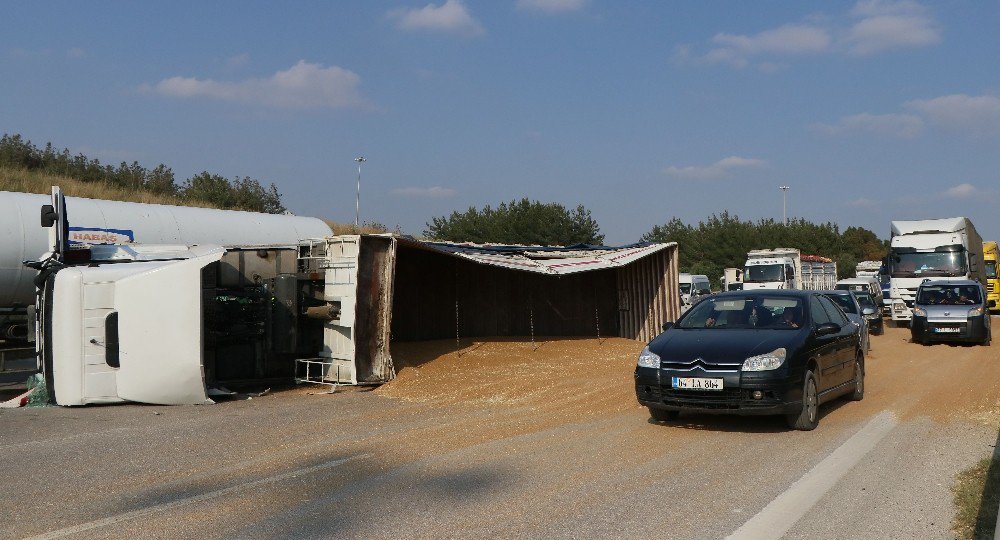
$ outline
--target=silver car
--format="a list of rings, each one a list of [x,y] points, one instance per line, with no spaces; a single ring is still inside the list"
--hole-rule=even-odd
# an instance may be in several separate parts
[[[911,336],[914,343],[924,343],[932,341],[961,341],[989,345],[991,341],[991,326],[985,288],[977,281],[965,279],[953,279],[931,280],[927,279],[921,284],[917,291],[913,308],[913,318],[911,324]]]

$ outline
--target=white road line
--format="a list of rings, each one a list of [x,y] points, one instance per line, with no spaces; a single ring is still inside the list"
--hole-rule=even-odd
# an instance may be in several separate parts
[[[278,475],[268,477],[218,490],[179,499],[169,502],[156,505],[53,531],[30,537],[25,540],[45,540],[59,538],[102,527],[179,507],[227,495],[260,486],[265,484],[277,482],[298,476],[336,467],[354,460],[366,457],[371,454],[363,454],[330,461],[311,466],[297,469]]]
[[[802,517],[853,467],[883,439],[898,423],[894,414],[890,412],[882,412],[809,471],[800,478],[756,515],[727,537],[727,540],[772,539],[780,538]]]

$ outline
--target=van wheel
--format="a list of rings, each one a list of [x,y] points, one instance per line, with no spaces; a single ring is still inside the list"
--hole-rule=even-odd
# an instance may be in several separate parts
[[[818,424],[818,417],[819,401],[816,380],[815,376],[811,370],[807,370],[804,377],[802,399],[802,405],[800,411],[786,416],[786,421],[791,428],[798,430],[808,431],[816,428]]]
[[[655,420],[661,422],[676,420],[679,416],[679,411],[661,409],[659,408],[649,407],[650,416]]]
[[[864,397],[864,391],[865,377],[863,359],[862,355],[858,354],[855,362],[854,391],[849,398],[853,401],[861,401]]]

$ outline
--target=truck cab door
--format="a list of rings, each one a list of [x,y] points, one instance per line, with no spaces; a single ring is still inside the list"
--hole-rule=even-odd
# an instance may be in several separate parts
[[[154,404],[194,404],[208,402],[203,369],[202,269],[220,259],[226,250],[213,246],[191,247],[193,257],[179,260],[142,261],[66,268],[56,273],[49,307],[57,324],[48,323],[50,378],[58,405],[70,405],[131,401]]]

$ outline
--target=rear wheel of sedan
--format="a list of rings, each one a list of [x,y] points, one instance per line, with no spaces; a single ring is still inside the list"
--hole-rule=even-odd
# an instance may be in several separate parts
[[[865,378],[863,359],[862,355],[859,353],[856,359],[854,369],[855,369],[854,382],[854,391],[851,395],[850,399],[854,401],[861,401],[864,397],[864,376]]]
[[[649,407],[650,416],[657,421],[665,421],[676,420],[679,416],[679,411],[661,409],[659,408]]]
[[[786,416],[786,420],[789,426],[794,429],[807,431],[815,429],[818,424],[818,415],[819,403],[816,379],[812,371],[807,370],[804,377],[801,407],[800,411]]]

